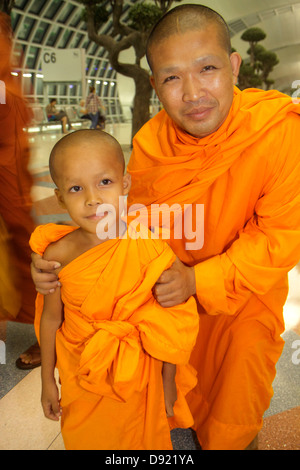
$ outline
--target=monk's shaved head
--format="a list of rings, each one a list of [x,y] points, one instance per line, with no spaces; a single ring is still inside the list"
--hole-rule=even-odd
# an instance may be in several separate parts
[[[160,42],[169,37],[176,34],[182,34],[190,31],[203,30],[208,26],[213,24],[217,26],[218,36],[221,46],[231,55],[231,45],[229,28],[221,15],[215,11],[203,5],[191,4],[185,4],[170,10],[159,20],[153,28],[148,38],[146,55],[150,67],[153,71],[153,58],[151,54],[152,45],[156,45]]]
[[[91,145],[99,146],[99,154],[101,151],[101,147],[104,144],[111,147],[114,151],[111,158],[115,158],[122,167],[124,173],[125,165],[123,151],[118,141],[112,136],[104,131],[91,129],[85,129],[76,131],[65,136],[56,143],[51,152],[49,160],[49,168],[52,179],[57,184],[59,176],[57,173],[57,163],[61,157],[63,158],[65,151],[71,147]]]

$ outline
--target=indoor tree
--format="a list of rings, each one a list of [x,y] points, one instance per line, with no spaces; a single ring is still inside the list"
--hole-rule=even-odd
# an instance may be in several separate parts
[[[274,52],[266,50],[259,42],[266,38],[266,33],[258,27],[248,28],[242,35],[241,39],[249,43],[250,48],[246,51],[249,56],[249,60],[242,61],[240,69],[238,85],[241,90],[251,87],[257,87],[255,88],[263,87],[267,91],[274,82],[269,76],[273,69],[279,62],[277,55]]]
[[[143,67],[141,62],[143,57],[145,56],[147,39],[152,27],[157,21],[171,6],[176,1],[182,0],[156,0],[152,3],[148,3],[141,1],[130,7],[128,15],[129,21],[125,24],[121,19],[124,9],[125,4],[124,0],[110,0],[108,3],[103,0],[80,0],[85,7],[84,15],[83,17],[86,22],[89,39],[102,46],[108,51],[108,57],[111,65],[115,71],[133,79],[135,84],[135,93],[133,105],[132,124],[132,137],[136,133],[149,118],[149,111],[152,88],[149,79],[149,71]],[[121,52],[132,47],[133,48],[135,57],[134,63],[122,63],[119,56]],[[109,21],[110,19],[112,22],[111,32],[103,34],[99,31],[101,26]]]

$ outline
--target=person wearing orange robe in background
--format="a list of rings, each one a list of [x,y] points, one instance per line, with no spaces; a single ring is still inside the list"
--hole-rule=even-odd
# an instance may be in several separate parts
[[[196,340],[198,328],[198,315],[194,297],[175,307],[163,308],[154,300],[152,288],[163,270],[171,266],[176,257],[167,243],[160,240],[152,240],[150,232],[145,228],[142,235],[119,218],[123,202],[118,200],[128,193],[131,179],[124,172],[124,162],[121,148],[111,135],[99,131],[85,130],[70,134],[56,144],[50,158],[51,174],[58,187],[56,193],[59,201],[69,212],[76,226],[47,225],[37,227],[30,240],[32,250],[50,260],[55,259],[61,263],[58,271],[61,289],[45,297],[38,293],[35,325],[37,336],[40,340],[42,360],[42,404],[46,417],[56,420],[62,415],[62,433],[66,449],[79,450],[131,450],[172,449],[170,427],[190,427],[194,421],[183,396],[195,386],[196,376],[187,363]],[[54,378],[55,354],[55,336],[56,343],[57,366],[61,385],[61,404]],[[110,216],[116,215],[105,229]],[[103,224],[102,233],[98,225]],[[178,364],[176,372],[174,364]]]
[[[32,178],[28,168],[30,155],[28,139],[24,129],[30,121],[30,113],[21,92],[21,88],[18,78],[11,76],[11,69],[12,32],[10,25],[10,16],[0,12],[0,74],[2,97],[0,107],[0,212],[9,233],[13,259],[12,265],[18,275],[18,289],[21,295],[21,307],[19,311],[14,313],[15,321],[23,323],[34,323],[34,305],[36,293],[30,274],[31,251],[28,244],[30,236],[35,226],[31,213],[32,207],[31,193]],[[34,350],[36,365],[40,364],[38,346]],[[17,362],[22,366],[20,357]],[[7,319],[12,320],[12,316]]]
[[[204,246],[186,248],[188,240],[171,238],[170,245],[184,265],[181,271],[188,277],[195,276],[190,284],[182,282],[187,278],[179,276],[179,262],[174,270],[164,273],[158,282],[156,293],[158,301],[168,306],[184,299],[185,293],[180,298],[180,288],[188,285],[188,294],[197,294],[200,327],[196,346],[192,354],[191,363],[198,371],[198,384],[187,397],[195,422],[195,429],[203,449],[245,449],[254,438],[262,426],[262,417],[270,402],[276,363],[284,347],[281,335],[284,330],[283,307],[288,291],[287,273],[300,259],[300,105],[292,102],[291,98],[274,90],[267,92],[256,89],[240,90],[233,85],[238,74],[239,58],[236,53],[230,55],[218,38],[215,19],[205,19],[201,29],[191,15],[197,15],[198,7],[179,6],[164,18],[148,42],[148,57],[152,70],[152,83],[165,108],[146,124],[134,137],[132,154],[128,167],[133,182],[127,206],[137,202],[149,206],[155,204],[194,204],[194,224],[200,229],[195,207],[198,203],[204,206]]]
[[[159,21],[149,38],[147,56],[153,74],[151,80],[164,109],[139,131],[133,141],[133,152],[127,169],[133,179],[127,206],[137,203],[147,205],[152,212],[154,204],[181,205],[192,203],[195,240],[189,236],[180,240],[171,233],[170,244],[178,258],[160,277],[154,289],[156,299],[164,308],[176,305],[192,295],[197,297],[200,326],[197,342],[191,357],[191,363],[198,372],[198,384],[187,397],[195,422],[194,426],[202,449],[226,449],[239,450],[248,447],[261,428],[263,415],[270,403],[275,366],[284,346],[281,334],[284,330],[283,307],[288,291],[287,273],[300,259],[300,151],[298,142],[300,129],[300,106],[289,97],[276,91],[252,89],[240,91],[236,86],[241,58],[237,53],[231,53],[230,34],[224,19],[214,11],[201,5],[183,5],[173,9]],[[36,256],[32,272],[37,289],[47,293],[58,284],[54,275],[47,278],[36,269],[52,266]],[[190,213],[182,220],[190,222]]]

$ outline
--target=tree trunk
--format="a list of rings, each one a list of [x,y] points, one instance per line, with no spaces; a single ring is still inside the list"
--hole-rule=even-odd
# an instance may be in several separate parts
[[[135,84],[135,94],[133,106],[132,125],[132,139],[137,132],[149,119],[149,107],[152,90],[149,77],[147,74],[140,74],[134,78]]]

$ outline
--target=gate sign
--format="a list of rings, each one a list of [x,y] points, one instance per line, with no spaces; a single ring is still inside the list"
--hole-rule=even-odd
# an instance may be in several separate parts
[[[85,76],[85,49],[49,49],[45,48],[42,53],[42,70],[45,82],[76,82],[81,81]]]

